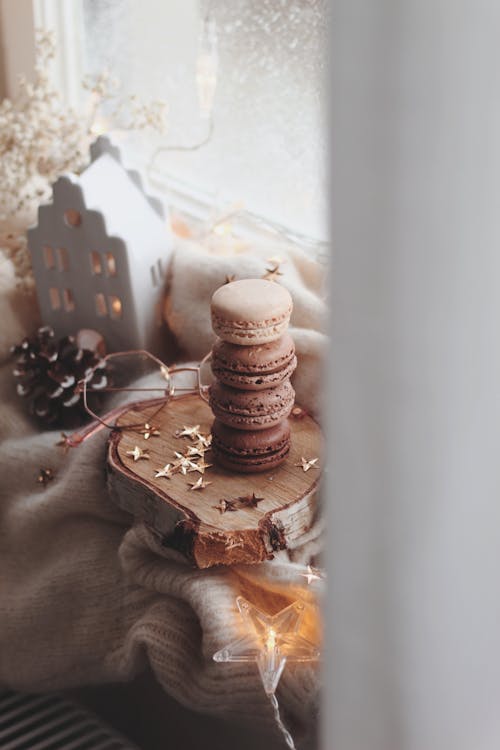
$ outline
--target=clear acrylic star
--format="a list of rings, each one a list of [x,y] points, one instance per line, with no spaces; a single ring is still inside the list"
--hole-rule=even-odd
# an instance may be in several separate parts
[[[270,695],[274,694],[287,661],[304,662],[319,659],[319,651],[313,643],[298,634],[305,609],[301,602],[295,602],[274,615],[270,615],[260,610],[242,597],[237,597],[237,606],[249,630],[248,634],[234,641],[212,655],[215,662],[256,662],[266,693]]]

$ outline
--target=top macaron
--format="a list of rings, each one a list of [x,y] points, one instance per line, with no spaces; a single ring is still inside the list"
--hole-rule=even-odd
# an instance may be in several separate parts
[[[211,303],[212,326],[215,333],[225,342],[247,346],[268,343],[281,337],[288,326],[293,305],[290,293],[280,284],[262,279],[245,279],[228,283],[222,286],[214,293]]]

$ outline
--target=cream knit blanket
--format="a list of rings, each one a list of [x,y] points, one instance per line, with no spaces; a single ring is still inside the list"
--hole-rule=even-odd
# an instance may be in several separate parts
[[[109,501],[105,480],[105,456],[106,430],[66,455],[54,447],[59,433],[38,431],[27,417],[24,404],[16,397],[6,345],[19,339],[24,326],[31,333],[38,323],[33,317],[26,323],[27,300],[15,291],[9,262],[2,258],[0,263],[1,309],[2,318],[0,384],[2,404],[0,419],[0,685],[27,690],[44,691],[107,682],[128,680],[149,664],[162,687],[178,701],[198,711],[220,715],[266,729],[277,740],[272,715],[254,664],[215,664],[211,655],[240,634],[235,599],[239,593],[272,612],[298,596],[311,604],[308,626],[311,638],[318,638],[317,596],[303,585],[302,566],[321,550],[318,528],[313,529],[305,546],[288,554],[280,553],[274,561],[254,567],[197,571],[158,546],[148,532]],[[262,275],[274,248],[262,248],[256,255],[212,256],[193,245],[186,244],[178,248],[171,262],[165,315],[186,357],[197,359],[210,348],[209,298],[229,273],[239,278]],[[290,250],[280,280],[292,293],[295,305],[291,331],[297,344],[299,367],[294,380],[299,402],[313,410],[318,408],[324,305],[321,293],[324,269]],[[285,719],[299,737],[309,734],[317,709],[318,665],[288,665],[277,691]],[[44,487],[36,483],[39,467],[52,467],[56,478]]]

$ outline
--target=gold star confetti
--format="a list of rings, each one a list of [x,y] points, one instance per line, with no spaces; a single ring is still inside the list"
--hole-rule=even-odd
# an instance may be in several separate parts
[[[203,459],[195,463],[193,467],[187,470],[190,472],[198,471],[200,474],[204,474],[205,470],[213,466],[214,465],[205,463],[204,459]]]
[[[232,275],[226,275],[225,278],[225,284],[231,283],[231,282],[235,281],[235,276],[234,274]]]
[[[234,548],[243,547],[243,541],[241,537],[234,537],[226,540],[225,545],[225,550],[228,551]]]
[[[212,483],[210,482],[206,482],[204,481],[202,476],[200,476],[198,480],[195,482],[191,482],[187,483],[190,485],[190,490],[202,490],[206,487]]]
[[[162,468],[157,470],[155,474],[155,478],[165,478],[169,479],[173,476],[174,472],[174,468],[173,468],[172,464],[168,463]]]
[[[305,473],[312,468],[316,469],[320,468],[316,465],[320,459],[316,457],[315,458],[307,459],[301,456],[301,462],[294,465],[302,468]]]
[[[238,510],[235,506],[235,501],[231,500],[221,499],[218,505],[212,507],[218,510],[222,514],[228,512],[232,512]]]
[[[198,445],[193,446],[188,446],[185,455],[188,457],[193,457],[198,456],[202,459],[207,449],[202,446]]]
[[[174,462],[173,467],[174,470],[179,470],[185,476],[189,470],[194,470],[193,467],[197,467],[195,463],[182,454],[178,452],[174,452],[174,455],[177,460]]]
[[[143,451],[139,446],[134,446],[134,450],[126,451],[126,455],[133,457],[134,462],[137,462],[139,460],[149,460],[150,457],[147,451]]]
[[[322,579],[322,577],[316,569],[313,569],[309,564],[307,567],[307,573],[303,573],[299,575],[306,578],[307,580],[308,585],[310,585],[313,581]]]
[[[81,438],[75,438],[66,434],[62,431],[60,439],[55,445],[58,447],[62,447],[65,454],[72,448],[77,446],[82,440]]]
[[[199,437],[199,432],[200,426],[199,424],[194,426],[188,427],[184,425],[183,426],[182,430],[177,430],[173,435],[178,438],[182,437],[197,438]]]
[[[211,434],[203,435],[202,433],[198,433],[197,436],[198,441],[197,446],[198,447],[202,446],[203,447],[207,449],[209,449],[211,445],[212,441],[212,436]]]
[[[40,468],[39,474],[36,481],[40,484],[46,485],[50,481],[54,480],[54,474],[52,469],[48,468]]]
[[[242,496],[238,497],[237,500],[241,507],[257,507],[257,504],[265,498],[261,497],[257,497],[254,492],[252,495]]]
[[[147,422],[143,426],[138,432],[143,435],[144,439],[147,440],[151,437],[155,437],[160,436],[160,433],[158,427]]]
[[[266,280],[272,281],[276,281],[276,277],[284,275],[282,273],[279,269],[279,265],[275,265],[274,267],[270,268],[266,268],[266,272],[264,276],[262,278]]]

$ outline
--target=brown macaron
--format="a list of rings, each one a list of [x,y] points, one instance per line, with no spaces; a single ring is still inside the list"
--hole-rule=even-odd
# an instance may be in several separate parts
[[[275,341],[255,346],[244,346],[228,343],[220,339],[216,341],[212,351],[211,366],[214,376],[223,383],[231,387],[246,390],[260,390],[277,386],[292,375],[297,365],[294,342],[291,335],[287,333]]]
[[[271,470],[280,465],[287,457],[290,447],[290,427],[287,419],[270,428],[256,431],[243,431],[229,427],[218,420],[214,421],[212,428],[212,455],[217,464],[231,471],[242,473],[256,473]]]
[[[293,408],[295,393],[289,381],[285,381],[276,387],[255,391],[246,391],[230,387],[218,381],[213,382],[209,390],[209,404],[216,418],[228,426],[242,430],[262,430],[270,427],[287,417]]]

